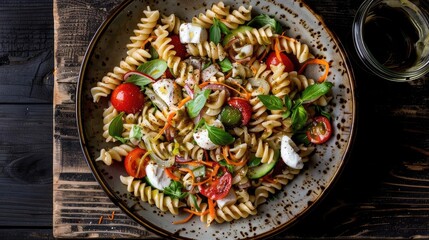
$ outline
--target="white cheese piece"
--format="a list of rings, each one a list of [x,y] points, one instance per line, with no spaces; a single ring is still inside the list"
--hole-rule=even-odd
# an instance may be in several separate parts
[[[281,156],[286,165],[287,165],[292,168],[297,169],[302,169],[304,164],[303,164],[301,156],[300,157],[294,149],[295,144],[292,140],[292,139],[285,135],[285,136],[282,137],[281,142]]]
[[[195,43],[193,44],[201,43],[208,40],[207,39],[208,37],[207,30],[202,27],[199,25],[191,23],[183,23],[182,25],[181,23],[179,30],[179,34],[180,40],[182,44],[189,43]]]
[[[221,209],[225,206],[227,206],[235,204],[237,200],[237,197],[234,191],[235,190],[230,189],[228,195],[221,199],[217,200],[217,206]]]
[[[213,64],[211,65],[202,71],[201,76],[202,80],[205,81],[209,81],[215,74],[219,72],[218,68]]]
[[[180,95],[181,93],[179,88],[175,86],[174,81],[170,79],[163,79],[156,81],[153,85],[153,89],[156,94],[170,107],[178,103],[181,97]]]
[[[157,165],[153,163],[149,163],[146,167],[146,175],[151,185],[156,188],[160,190],[163,190],[170,185],[171,181],[171,180],[165,173],[164,168]]]
[[[200,129],[194,133],[193,136],[194,139],[198,146],[199,146],[204,149],[209,150],[217,149],[218,145],[214,144],[209,138],[207,129]]]

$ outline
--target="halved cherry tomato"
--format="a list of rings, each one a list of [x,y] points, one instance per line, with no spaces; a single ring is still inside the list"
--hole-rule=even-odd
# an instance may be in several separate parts
[[[230,106],[238,109],[241,113],[242,117],[241,119],[242,125],[247,125],[247,124],[250,120],[252,113],[252,107],[249,101],[243,98],[236,97],[232,97],[228,102],[228,106],[229,104]]]
[[[136,113],[141,110],[144,103],[145,102],[144,95],[141,91],[140,87],[139,87],[132,83],[123,83],[118,86],[113,92],[110,99],[112,104],[117,111],[121,112],[132,113]]]
[[[268,66],[273,65],[277,65],[281,63],[283,63],[284,66],[285,64],[285,70],[286,72],[290,72],[294,70],[294,65],[290,59],[284,53],[280,53],[281,60],[278,59],[275,52],[271,52],[268,56],[266,62],[266,63]]]
[[[227,195],[231,188],[232,184],[232,175],[225,169],[227,168],[222,167],[223,170],[222,170],[224,174],[220,177],[216,177],[213,181],[200,185],[199,184],[199,189],[200,193],[210,199],[215,200],[223,199]]]
[[[125,169],[128,174],[129,175],[136,178],[142,178],[146,176],[146,172],[145,170],[146,166],[150,160],[148,156],[143,159],[141,159],[143,156],[147,151],[138,147],[129,152],[124,161],[124,165]]]
[[[172,44],[174,46],[173,50],[176,51],[176,56],[181,57],[179,58],[183,59],[187,56],[187,52],[185,47],[180,41],[180,37],[177,35],[171,35],[170,37],[172,41],[169,43]]]
[[[306,132],[308,138],[312,143],[319,144],[325,143],[331,136],[332,134],[332,127],[330,122],[329,119],[323,116],[316,116],[313,120]]]
[[[174,79],[174,77],[169,68],[167,68],[165,72],[165,77],[169,79]]]

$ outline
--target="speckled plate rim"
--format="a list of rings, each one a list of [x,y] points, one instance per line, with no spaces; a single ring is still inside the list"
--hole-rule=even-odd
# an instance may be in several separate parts
[[[101,175],[94,162],[91,158],[87,146],[83,128],[82,113],[82,91],[85,73],[87,64],[96,44],[100,37],[118,14],[135,0],[125,0],[112,10],[108,14],[106,18],[99,27],[92,38],[84,56],[79,73],[76,91],[76,118],[79,140],[80,145],[86,161],[92,172],[96,180],[112,202],[120,208],[121,210],[135,221],[156,234],[163,237],[167,237],[177,239],[189,239],[182,236],[178,236],[164,230],[145,219],[143,220],[130,211],[126,205],[122,203],[122,201],[114,192]],[[351,115],[352,122],[349,136],[347,140],[348,144],[345,150],[346,154],[342,157],[340,166],[337,167],[336,171],[331,180],[314,201],[306,208],[301,212],[293,216],[290,220],[274,229],[265,232],[256,236],[250,237],[253,239],[261,239],[276,235],[288,229],[295,224],[312,210],[316,208],[321,202],[339,179],[352,152],[353,143],[356,137],[357,113],[357,107],[355,91],[355,78],[346,50],[335,34],[328,28],[321,16],[317,14],[305,3],[300,0],[294,0],[307,9],[321,24],[328,35],[330,35],[335,44],[339,47],[339,53],[345,62],[344,67],[346,68],[348,77],[350,80],[350,88],[352,100],[352,106],[353,111]]]

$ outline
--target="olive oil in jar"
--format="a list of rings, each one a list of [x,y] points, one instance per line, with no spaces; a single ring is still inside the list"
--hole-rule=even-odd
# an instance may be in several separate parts
[[[379,63],[392,70],[399,71],[406,69],[412,66],[417,59],[416,43],[419,39],[419,36],[416,27],[410,19],[408,14],[404,9],[397,7],[391,7],[385,4],[381,4],[375,8],[370,12],[365,20],[363,31],[363,37],[368,49],[374,57]]]

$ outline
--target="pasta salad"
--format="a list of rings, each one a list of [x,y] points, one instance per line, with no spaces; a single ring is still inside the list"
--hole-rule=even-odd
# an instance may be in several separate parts
[[[328,81],[329,63],[323,59],[315,58],[306,44],[286,35],[281,26],[273,17],[263,14],[252,16],[252,6],[233,9],[220,1],[187,23],[173,14],[166,16],[148,7],[130,38],[126,57],[90,90],[96,104],[102,98],[110,98],[109,105],[103,112],[103,138],[113,144],[111,148],[101,150],[97,160],[113,167],[124,167],[127,174],[119,178],[127,190],[142,201],[175,215],[187,213],[187,217],[173,223],[184,223],[197,216],[206,224],[228,222],[257,214],[257,208],[280,190],[299,173],[315,149],[315,144],[322,144],[330,139],[332,132],[329,113],[324,110],[331,98],[332,83]],[[318,79],[314,80],[306,76],[306,70],[309,65],[320,65],[322,70]]]

